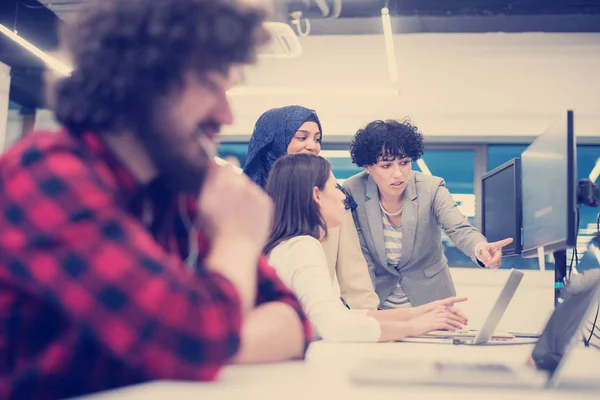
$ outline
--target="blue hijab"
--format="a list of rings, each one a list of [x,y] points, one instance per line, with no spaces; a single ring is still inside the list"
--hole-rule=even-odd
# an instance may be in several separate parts
[[[243,170],[255,183],[264,188],[266,185],[268,175],[275,161],[287,153],[287,148],[290,142],[301,125],[307,121],[314,121],[318,126],[322,133],[321,124],[315,111],[298,105],[292,105],[269,110],[262,114],[256,123],[251,137],[249,143],[247,159]]]

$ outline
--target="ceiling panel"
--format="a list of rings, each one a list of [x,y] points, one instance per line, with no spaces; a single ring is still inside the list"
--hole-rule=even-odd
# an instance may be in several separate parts
[[[378,16],[383,5],[388,4],[392,17],[392,31],[397,34],[422,33],[471,33],[494,32],[600,32],[600,0],[433,0],[342,0],[342,9],[339,18],[324,18],[317,3],[325,4],[331,9],[335,8],[334,0],[275,0],[273,20],[289,22],[288,12],[298,10],[311,19],[311,36],[326,37],[332,35],[352,36],[379,35],[383,32],[381,20]],[[0,0],[0,22],[12,28],[16,27],[19,34],[45,51],[55,51],[57,43],[56,32],[57,17],[68,22],[76,12],[98,0],[11,0]],[[40,62],[5,38],[0,36],[0,60],[12,65],[15,72],[25,76],[24,81],[28,81],[31,71],[42,70]],[[260,3],[268,0],[254,0]],[[22,68],[27,71],[17,71]],[[41,97],[36,95],[31,98]]]
[[[311,35],[343,34],[381,34],[381,29],[379,17],[381,8],[387,4],[391,13],[394,33],[446,32],[534,32],[600,32],[600,0],[556,0],[550,1],[528,0],[337,0],[275,0],[273,20],[289,22],[288,13],[294,11],[302,11],[304,17],[308,17],[312,26]],[[97,0],[40,0],[62,19],[68,21],[76,11]],[[326,18],[317,3],[326,4],[332,15],[336,1],[341,1],[341,12],[339,18]]]

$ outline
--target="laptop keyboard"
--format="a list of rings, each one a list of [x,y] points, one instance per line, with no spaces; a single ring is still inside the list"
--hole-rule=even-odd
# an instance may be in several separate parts
[[[431,331],[424,335],[425,336],[454,336],[467,335],[474,336],[478,333],[477,332],[476,330],[472,330],[466,329],[468,330],[459,330],[455,331],[445,330],[439,330]]]
[[[451,372],[474,373],[498,373],[509,374],[513,373],[513,370],[502,364],[472,363],[474,364],[450,363],[436,363],[435,366],[436,370],[443,372]]]

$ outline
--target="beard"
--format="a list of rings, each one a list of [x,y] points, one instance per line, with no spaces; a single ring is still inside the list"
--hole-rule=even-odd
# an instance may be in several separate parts
[[[172,130],[157,128],[158,124],[148,123],[141,131],[140,138],[146,150],[157,170],[159,179],[174,193],[184,193],[196,196],[200,193],[204,181],[212,161],[208,155],[203,151],[201,156],[191,160],[186,151],[187,146],[201,146],[195,139],[196,134],[192,133],[183,134],[177,133]]]

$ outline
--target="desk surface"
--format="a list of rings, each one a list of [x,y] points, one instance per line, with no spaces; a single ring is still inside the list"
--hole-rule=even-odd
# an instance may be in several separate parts
[[[224,369],[219,380],[213,383],[158,382],[103,393],[85,398],[89,400],[104,399],[144,400],[161,399],[268,399],[287,400],[348,399],[371,400],[380,398],[462,400],[471,394],[486,400],[515,399],[599,399],[600,385],[593,391],[581,389],[581,381],[586,384],[600,382],[600,351],[582,348],[576,350],[567,362],[564,374],[564,383],[571,383],[572,390],[563,389],[555,391],[494,390],[475,388],[452,388],[387,385],[358,385],[349,380],[350,371],[364,359],[393,357],[405,360],[455,360],[479,362],[503,362],[511,364],[525,363],[534,345],[503,346],[457,346],[446,344],[400,343],[347,344],[316,342],[310,346],[305,362],[289,362],[269,365],[233,366]],[[552,292],[553,275],[549,272],[545,274],[528,270],[520,288],[504,316],[500,330],[541,330],[552,308]],[[457,292],[472,299],[460,307],[470,316],[471,327],[477,328],[483,322],[503,284],[509,271],[493,271],[452,269],[452,275],[457,284]]]
[[[269,365],[233,366],[224,369],[219,382],[209,383],[158,382],[103,393],[99,396],[90,396],[85,399],[119,399],[138,400],[174,398],[178,399],[214,399],[253,398],[270,399],[364,399],[384,398],[378,396],[399,396],[403,399],[439,398],[444,400],[463,399],[468,395],[481,396],[486,399],[561,399],[575,397],[582,399],[597,399],[600,392],[600,385],[594,390],[581,390],[580,383],[600,382],[600,352],[585,348],[576,348],[566,365],[564,389],[554,391],[532,390],[490,390],[475,388],[454,388],[383,385],[362,385],[351,383],[348,372],[363,359],[377,357],[401,357],[405,359],[436,360],[454,360],[488,362],[524,363],[532,349],[533,345],[503,346],[462,346],[410,343],[340,344],[317,342],[312,344],[304,362],[289,362]]]

